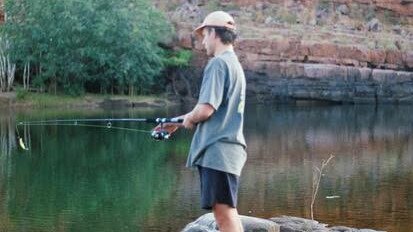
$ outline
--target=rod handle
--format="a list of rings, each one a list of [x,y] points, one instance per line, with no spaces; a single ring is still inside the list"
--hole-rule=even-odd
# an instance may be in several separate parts
[[[157,118],[154,120],[158,123],[182,123],[183,121],[183,119],[179,118]]]

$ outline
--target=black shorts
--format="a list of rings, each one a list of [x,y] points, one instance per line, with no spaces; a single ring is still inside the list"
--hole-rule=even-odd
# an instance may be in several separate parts
[[[233,174],[204,167],[198,165],[199,176],[200,174],[201,192],[201,207],[204,209],[211,210],[216,203],[225,204],[235,209],[237,205],[237,198],[239,182],[239,177]]]

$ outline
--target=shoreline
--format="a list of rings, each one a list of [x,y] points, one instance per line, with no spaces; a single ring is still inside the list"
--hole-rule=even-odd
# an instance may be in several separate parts
[[[99,109],[97,108],[125,108],[146,107],[153,108],[174,106],[179,104],[179,99],[174,99],[161,95],[143,95],[137,96],[117,95],[95,94],[87,94],[80,96],[57,95],[45,93],[26,93],[22,96],[15,92],[8,92],[6,93],[0,93],[0,109],[8,108],[19,109],[27,108],[32,109],[55,108],[57,109],[80,108]]]

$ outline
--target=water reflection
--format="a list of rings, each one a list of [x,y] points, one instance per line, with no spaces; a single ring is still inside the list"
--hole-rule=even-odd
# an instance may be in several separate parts
[[[1,113],[0,116],[0,151],[2,155],[0,159],[7,159],[11,153],[12,150],[16,147],[15,130],[15,121],[14,114],[10,111],[5,112],[7,113]],[[0,163],[4,164],[4,161]]]
[[[0,113],[1,142],[0,165],[0,228],[12,231],[178,231],[191,221],[205,212],[199,209],[199,186],[197,174],[184,166],[192,133],[182,131],[176,134],[173,140],[163,143],[152,141],[147,134],[89,128],[48,126],[27,128],[21,132],[31,144],[29,153],[16,148],[15,121],[62,118],[97,117],[144,117],[177,115],[186,111],[178,109],[117,111],[83,110]],[[335,225],[373,228],[391,231],[408,231],[413,221],[413,116],[413,106],[262,106],[247,105],[245,132],[248,145],[248,159],[241,181],[239,209],[242,214],[268,218],[279,215],[309,217],[313,166],[334,153],[335,158],[323,177],[315,207],[315,218],[320,221]],[[149,131],[152,125],[135,125],[124,125]],[[335,199],[325,199],[332,195],[341,196]]]
[[[251,211],[256,215],[267,217],[284,214],[309,217],[309,208],[311,200],[312,166],[332,154],[336,156],[321,184],[320,194],[315,207],[315,217],[321,221],[333,224],[343,224],[351,226],[380,228],[392,231],[404,231],[413,220],[412,200],[407,197],[412,195],[413,139],[413,118],[409,115],[413,114],[413,108],[408,106],[383,106],[379,107],[359,106],[346,106],[294,107],[283,106],[270,109],[266,107],[255,107],[249,115],[246,130],[250,156],[245,170],[242,195],[244,212]],[[330,195],[340,195],[339,199],[325,199]],[[246,199],[258,199],[253,202]]]
[[[141,231],[146,217],[153,205],[169,195],[176,178],[173,167],[167,161],[166,153],[167,144],[156,143],[150,139],[149,133],[133,133],[126,131],[117,131],[92,128],[48,126],[32,127],[30,133],[31,141],[30,152],[25,152],[18,149],[9,149],[6,154],[3,150],[0,155],[8,157],[6,172],[2,172],[0,205],[1,209],[0,222],[0,228],[10,231]],[[125,123],[119,126],[126,126],[149,130],[152,125],[129,125]],[[14,120],[10,120],[2,125],[12,129],[15,125]],[[14,135],[7,138],[7,142],[15,141]],[[145,116],[153,114],[147,112]],[[8,134],[15,131],[8,130]]]

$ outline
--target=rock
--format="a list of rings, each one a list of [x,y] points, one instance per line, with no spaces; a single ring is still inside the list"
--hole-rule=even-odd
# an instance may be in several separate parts
[[[413,4],[412,0],[401,0],[403,1],[397,0],[376,0],[375,3],[376,7],[379,8],[387,9],[388,10],[395,13],[396,15],[409,16],[413,16]]]
[[[347,5],[343,4],[341,5],[337,8],[337,12],[338,12],[344,15],[348,15],[349,13],[349,7],[348,9]]]
[[[315,100],[320,99],[341,102],[412,102],[413,84],[407,81],[410,77],[413,70],[413,54],[410,41],[412,34],[403,22],[412,22],[413,11],[413,1],[381,0],[370,1],[366,0],[338,0],[328,1],[328,7],[318,7],[319,1],[301,0],[276,0],[264,1],[242,0],[221,0],[220,5],[224,4],[240,22],[240,37],[235,47],[246,74],[248,84],[247,95],[266,100],[282,99],[288,101],[303,99]],[[174,14],[179,18],[176,22],[176,47],[192,49],[195,54],[191,65],[200,70],[187,75],[191,77],[199,77],[208,59],[200,40],[190,35],[192,31],[202,20],[206,13],[207,0],[180,0],[181,4]],[[394,37],[388,44],[398,49],[383,49],[379,39],[368,38],[372,35],[354,30],[380,31],[384,26],[376,17],[367,23],[359,22],[355,23],[350,13],[364,13],[367,6],[380,16],[383,11],[389,10],[390,16],[400,15],[400,20],[390,31]],[[282,6],[291,12],[306,15],[306,22],[315,25],[320,22],[324,23],[326,31],[318,31],[317,26],[304,25],[302,34],[294,32],[289,25],[278,24],[275,12]],[[191,82],[192,94],[199,92],[197,81]],[[256,25],[252,19],[259,14],[264,24]],[[332,6],[337,6],[336,11],[338,15],[331,15]],[[337,23],[328,22],[333,16],[338,19]],[[390,72],[384,74],[375,69],[386,69]],[[361,11],[351,12],[355,7],[360,7]],[[408,71],[400,76],[397,71]],[[305,33],[313,29],[314,34]],[[187,78],[191,80],[198,80],[198,78]],[[338,38],[343,33],[343,37]]]
[[[314,18],[310,20],[309,25],[314,26],[317,24],[317,20]]]
[[[372,31],[377,32],[381,30],[381,25],[380,21],[376,18],[371,19],[367,24],[367,27],[368,31]]]
[[[394,43],[394,44],[398,50],[402,50],[402,46],[400,41],[396,40]]]
[[[386,53],[385,63],[388,64],[394,65],[395,67],[400,66],[404,66],[403,57],[403,53],[399,52],[400,51],[391,50],[387,50]]]
[[[244,232],[279,232],[280,230],[279,226],[275,223],[269,220],[252,217],[246,216],[241,215],[240,217],[244,228]],[[207,213],[197,219],[193,222],[187,225],[181,232],[217,232],[219,231],[216,224],[214,217],[212,213]]]
[[[360,229],[345,227],[343,226],[327,227],[327,224],[323,224],[318,222],[314,220],[307,219],[295,217],[285,216],[280,216],[282,217],[270,218],[269,220],[273,221],[280,225],[280,232],[301,232],[305,231],[322,232],[377,232],[379,231],[368,229]]]
[[[263,2],[259,2],[255,4],[255,9],[259,11],[265,10],[264,9],[264,3]]]
[[[377,232],[376,230],[366,229],[357,229],[341,226],[337,226],[335,227],[331,227],[329,231],[334,232]]]
[[[341,226],[337,226],[329,228],[326,224],[320,223],[314,220],[307,219],[296,217],[286,216],[276,217],[268,219],[262,219],[254,217],[240,216],[245,232],[301,232],[305,231],[320,232],[377,232],[379,231],[368,229],[358,229]],[[181,232],[219,232],[215,222],[214,217],[212,213],[207,213],[200,217],[195,221],[187,225]]]
[[[413,71],[413,51],[408,51],[410,52],[407,52],[404,59],[405,61],[405,63],[408,69],[411,69],[409,70]]]
[[[280,217],[270,218],[269,220],[273,221],[280,225],[280,231],[283,232],[293,232],[310,231],[319,232],[328,231],[327,226],[326,224],[322,224],[314,220],[311,220],[302,218],[286,216],[282,216]]]
[[[238,10],[230,10],[226,12],[232,16],[232,17],[236,18],[241,16],[242,12]]]
[[[259,67],[255,63],[267,62],[270,66],[272,62],[281,62],[290,60],[295,62],[318,63],[361,67],[380,68],[387,68],[397,70],[409,70],[412,64],[410,51],[398,50],[385,50],[361,48],[354,46],[342,46],[330,43],[304,43],[299,40],[286,39],[278,40],[254,39],[247,39],[238,41],[237,48],[237,52],[243,65],[247,67]]]
[[[172,16],[172,20],[175,21],[179,22],[184,21],[188,21],[198,23],[202,21],[202,13],[198,5],[197,4],[193,4],[190,2],[186,2],[180,6],[173,12]]]
[[[264,23],[267,25],[271,25],[278,24],[277,20],[270,16],[269,16],[265,19]]]
[[[247,71],[247,96],[262,96],[261,101],[292,101],[301,99],[312,100],[325,100],[337,102],[362,103],[408,102],[413,99],[413,72],[350,67],[336,65],[292,63],[291,62],[271,63],[263,63],[264,67],[252,69],[260,71]]]
[[[402,31],[402,29],[400,25],[395,25],[395,27],[394,25],[392,29],[396,34],[401,35]]]
[[[321,10],[317,10],[316,13],[316,18],[321,20],[322,19],[326,18],[328,16],[328,12],[324,9],[319,9]]]

